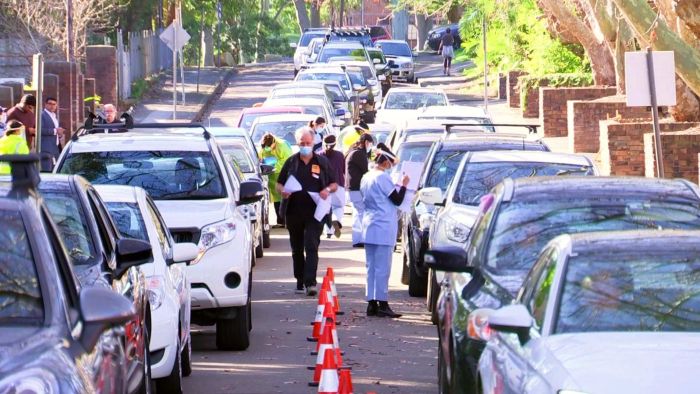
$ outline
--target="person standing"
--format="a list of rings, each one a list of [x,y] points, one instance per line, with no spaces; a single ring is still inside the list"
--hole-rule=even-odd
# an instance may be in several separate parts
[[[275,137],[272,133],[268,133],[263,136],[261,143],[262,149],[259,153],[259,158],[263,164],[274,166],[274,172],[268,176],[268,186],[272,199],[277,219],[277,228],[285,226],[284,216],[280,210],[282,198],[282,194],[277,189],[277,180],[281,170],[285,162],[292,154],[292,150],[288,142],[282,139]]]
[[[352,241],[353,247],[363,247],[363,224],[364,203],[360,189],[362,177],[368,172],[369,166],[369,155],[373,146],[374,140],[370,134],[365,133],[360,136],[358,141],[352,145],[345,159],[346,171],[345,187],[348,191],[349,196],[353,209]]]
[[[342,153],[334,149],[336,144],[336,135],[328,135],[323,139],[324,149],[320,155],[326,158],[330,165],[331,169],[335,174],[336,183],[339,185],[345,185],[345,159]],[[341,197],[333,200],[338,200],[337,205],[332,205],[331,213],[326,218],[326,225],[328,238],[330,238],[332,229],[335,236],[339,238],[341,234],[342,225],[341,221],[344,214],[345,189],[339,186],[335,194]],[[332,219],[334,215],[335,220]]]
[[[314,136],[314,142],[313,151],[317,153],[321,153],[322,151],[324,130],[326,125],[326,121],[324,117],[318,116],[317,118],[309,123],[309,127],[313,130]]]
[[[454,56],[454,36],[452,35],[451,28],[448,27],[445,33],[441,39],[439,50],[443,57],[443,74],[449,76],[450,74],[451,61]]]
[[[25,136],[29,150],[35,150],[34,143],[36,132],[36,121],[35,117],[36,97],[30,94],[26,94],[21,98],[20,102],[7,112],[7,121],[8,123],[13,120],[19,121],[24,127]]]
[[[302,292],[305,286],[307,296],[313,296],[317,294],[316,285],[317,285],[316,274],[318,262],[318,250],[322,229],[322,223],[315,218],[316,204],[310,193],[317,193],[319,198],[325,200],[330,198],[330,194],[338,190],[334,172],[325,157],[317,155],[313,150],[314,141],[313,130],[308,127],[302,127],[296,131],[296,138],[299,148],[299,152],[289,157],[284,164],[277,180],[277,189],[287,201],[285,209],[281,209],[285,215],[285,220],[289,234],[293,260],[294,276],[297,282],[296,292]],[[293,176],[300,186],[300,190],[291,192],[284,187]]]
[[[393,251],[395,246],[398,229],[398,213],[397,208],[403,201],[409,181],[409,177],[404,175],[402,179],[402,187],[397,191],[389,173],[393,166],[397,161],[397,157],[381,142],[375,150],[375,160],[376,166],[364,176],[361,182],[361,190],[365,206],[363,221],[367,273],[366,296],[368,302],[367,316],[372,316],[398,318],[402,315],[395,312],[388,305],[388,287]]]
[[[26,154],[30,153],[26,140],[22,135],[23,127],[22,123],[16,120],[10,120],[7,124],[4,135],[0,140],[0,155]],[[11,168],[8,163],[0,162],[0,175],[9,175],[11,172]]]
[[[60,152],[60,142],[64,135],[65,129],[60,128],[56,112],[57,110],[57,100],[52,97],[48,97],[45,101],[45,107],[42,113],[40,151],[42,172],[51,172],[55,164]]]
[[[104,119],[107,124],[117,123],[120,119],[117,119],[117,109],[115,105],[113,104],[108,104],[110,103],[103,105],[103,110],[105,117]]]
[[[370,132],[368,125],[364,121],[360,120],[355,125],[349,126],[343,129],[341,133],[342,139],[342,144],[344,152],[345,153],[349,152],[350,148],[357,142],[362,134]]]

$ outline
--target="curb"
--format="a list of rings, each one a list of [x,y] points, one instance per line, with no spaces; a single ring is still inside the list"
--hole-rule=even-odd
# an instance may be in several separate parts
[[[234,75],[238,73],[236,68],[231,68],[220,80],[213,92],[209,96],[200,109],[195,115],[191,121],[192,123],[201,122],[209,116],[212,108],[215,103],[220,99]]]

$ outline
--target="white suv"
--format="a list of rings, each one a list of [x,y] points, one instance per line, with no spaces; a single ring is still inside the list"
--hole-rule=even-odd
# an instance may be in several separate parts
[[[209,133],[201,126],[188,124],[164,125],[137,125],[116,131],[128,131],[105,134],[98,128],[97,133],[75,136],[61,154],[55,171],[59,173],[80,174],[95,184],[117,184],[143,187],[150,195],[162,214],[175,242],[193,242],[199,246],[198,256],[185,270],[191,285],[192,322],[201,325],[216,325],[216,340],[218,349],[243,350],[249,346],[249,332],[252,327],[250,298],[252,281],[253,242],[250,223],[237,207],[259,201],[263,194],[261,183],[252,181],[243,182],[227,163],[221,150]],[[112,130],[119,126],[109,125]]]

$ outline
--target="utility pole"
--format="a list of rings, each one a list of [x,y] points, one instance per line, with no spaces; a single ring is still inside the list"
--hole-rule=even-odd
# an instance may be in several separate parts
[[[484,68],[484,110],[488,111],[489,100],[488,99],[488,76],[487,45],[487,27],[486,16],[485,11],[482,19],[483,41],[483,46]]]
[[[364,0],[360,0],[361,4],[361,21],[360,26],[364,26],[366,24],[364,23],[365,17],[365,9]]]
[[[75,118],[75,123],[73,123],[73,119],[76,112],[75,108],[80,105],[78,94],[79,90],[77,86],[77,78],[74,78],[74,73],[72,72],[72,68],[75,63],[75,50],[74,43],[75,45],[73,23],[73,0],[66,0],[66,15],[67,47],[66,59],[69,63],[69,87],[70,85],[68,99],[71,104],[70,108],[74,109],[69,114],[70,120],[67,124],[76,124],[80,117]]]

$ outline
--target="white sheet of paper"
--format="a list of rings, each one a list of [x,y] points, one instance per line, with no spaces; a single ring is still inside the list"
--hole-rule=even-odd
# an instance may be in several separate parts
[[[408,190],[407,190],[404,197],[402,204],[398,208],[401,212],[406,213],[407,213],[411,212],[413,201],[414,198],[416,193],[412,191]]]
[[[409,183],[407,186],[407,190],[416,191],[418,188],[419,181],[422,174],[423,168],[423,162],[413,162],[407,161],[401,163],[401,169],[398,174],[398,181],[399,186],[403,175],[408,175],[409,179]]]
[[[287,193],[292,193],[297,192],[302,190],[302,186],[296,178],[292,175],[290,175],[284,185],[284,191]]]
[[[346,203],[346,193],[344,188],[339,186],[338,186],[337,190],[333,193],[331,193],[331,203],[332,207],[337,208],[344,207]]]
[[[317,221],[321,222],[326,215],[330,212],[331,208],[331,197],[325,199],[325,200],[320,197],[319,193],[312,192],[308,192],[312,199],[316,204],[316,208],[315,212],[314,217]]]

